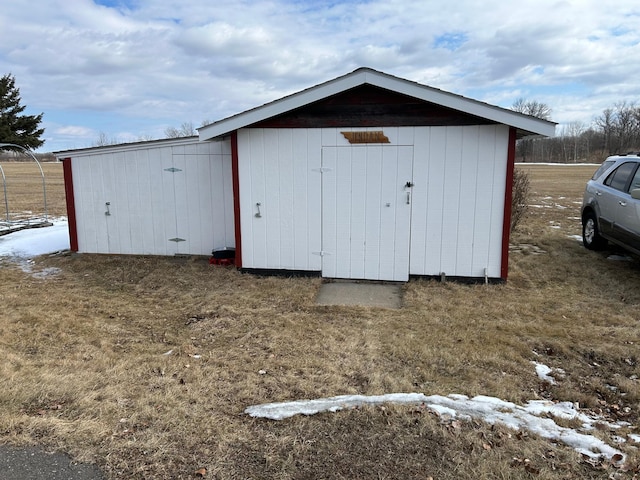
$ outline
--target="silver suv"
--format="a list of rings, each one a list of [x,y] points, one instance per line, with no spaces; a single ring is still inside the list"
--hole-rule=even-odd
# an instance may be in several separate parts
[[[606,159],[587,184],[584,194],[582,208],[582,232],[584,247],[593,250],[599,250],[605,248],[608,240],[640,256],[640,156],[636,154],[610,156]]]

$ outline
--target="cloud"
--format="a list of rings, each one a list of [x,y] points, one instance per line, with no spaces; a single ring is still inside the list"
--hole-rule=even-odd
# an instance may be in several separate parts
[[[207,56],[216,55],[234,57],[245,57],[254,58],[272,50],[278,45],[272,33],[261,27],[248,27],[231,25],[225,22],[217,22],[184,30],[176,40],[176,44],[183,48],[183,51],[189,55]]]
[[[628,59],[640,57],[640,34],[636,27],[640,9],[633,0],[619,0],[615,9],[595,0],[576,3],[552,1],[512,4],[495,0],[432,3],[416,0],[313,1],[309,0],[233,0],[213,5],[197,0],[156,0],[145,2],[127,0],[33,0],[28,9],[14,1],[4,5],[0,26],[0,71],[13,73],[25,102],[52,124],[85,124],[90,129],[115,135],[119,131],[158,131],[158,125],[219,119],[352,71],[363,65],[463,95],[509,107],[517,94],[550,104],[557,120],[580,114],[585,122],[615,101],[638,97],[640,66]],[[69,123],[52,116],[64,111],[76,117]],[[99,118],[106,114],[118,119],[107,125]]]
[[[53,133],[61,135],[70,136],[81,137],[85,137],[94,133],[91,129],[81,126],[77,126],[70,125],[66,126],[59,127],[52,129]]]

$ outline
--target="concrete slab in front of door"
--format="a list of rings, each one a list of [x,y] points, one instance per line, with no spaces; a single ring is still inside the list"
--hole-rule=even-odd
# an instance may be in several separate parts
[[[401,284],[384,284],[363,282],[343,281],[332,281],[321,285],[316,301],[317,305],[360,306],[375,307],[397,309],[401,307],[402,303],[402,288]]]

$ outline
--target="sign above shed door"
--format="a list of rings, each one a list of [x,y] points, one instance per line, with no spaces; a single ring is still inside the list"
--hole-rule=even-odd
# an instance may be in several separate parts
[[[399,281],[407,281],[409,274],[409,261],[413,152],[413,146],[369,145],[353,145],[344,147],[323,147],[322,154],[322,276],[330,278],[342,278]]]

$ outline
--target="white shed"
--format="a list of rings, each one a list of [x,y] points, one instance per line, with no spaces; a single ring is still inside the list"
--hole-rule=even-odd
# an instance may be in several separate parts
[[[62,152],[71,244],[72,250],[88,253],[169,255],[181,254],[208,255],[214,249],[234,244],[233,198],[230,147],[228,141],[199,142],[197,137],[190,138],[144,142]]]
[[[216,249],[236,247],[235,264],[244,271],[318,274],[330,278],[406,281],[410,276],[437,276],[500,279],[507,278],[510,210],[516,138],[532,135],[553,135],[556,124],[364,68],[346,75],[199,129],[199,138],[160,141],[57,153],[64,159],[72,248],[81,252],[156,254],[207,254]]]

